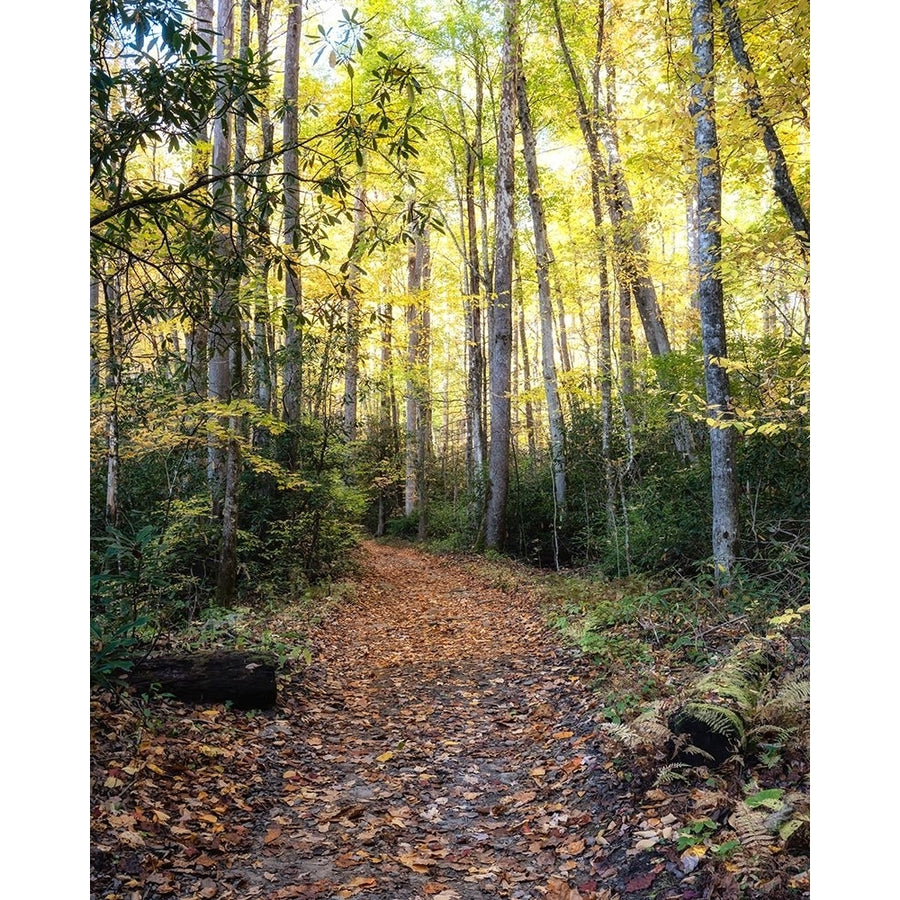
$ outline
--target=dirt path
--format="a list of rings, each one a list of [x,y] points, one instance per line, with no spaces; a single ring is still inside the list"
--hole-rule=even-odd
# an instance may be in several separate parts
[[[589,688],[575,672],[571,652],[561,650],[531,600],[486,587],[454,562],[370,543],[364,546],[365,577],[357,603],[318,637],[317,661],[309,673],[299,722],[286,722],[281,760],[285,768],[285,800],[270,810],[280,838],[266,846],[263,868],[286,887],[272,897],[301,897],[440,898],[607,897],[602,885],[615,874],[597,837],[609,824],[598,805],[610,792],[593,739]]]
[[[130,765],[136,780],[129,797],[119,787],[95,825],[96,865],[117,875],[95,878],[96,899],[168,896],[199,898],[366,898],[370,900],[473,900],[487,897],[580,900],[647,897],[640,879],[652,879],[646,854],[632,855],[635,799],[615,777],[598,747],[590,675],[572,650],[562,649],[531,598],[488,586],[458,562],[366,542],[358,598],[316,634],[314,662],[292,683],[284,686],[275,712],[249,716],[220,708],[189,713],[171,733],[144,740]]]

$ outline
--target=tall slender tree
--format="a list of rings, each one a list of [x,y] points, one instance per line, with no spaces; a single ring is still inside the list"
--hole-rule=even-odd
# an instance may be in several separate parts
[[[365,174],[361,173],[354,203],[354,230],[348,257],[348,276],[346,282],[346,332],[343,415],[345,432],[349,440],[356,440],[358,427],[358,393],[359,371],[361,277],[362,273],[360,258],[363,252],[363,236],[365,232],[366,212],[366,199]]]
[[[284,223],[283,230],[286,257],[285,276],[285,357],[282,404],[284,418],[290,424],[299,420],[302,370],[299,326],[298,321],[301,299],[301,280],[297,247],[300,236],[299,231],[300,198],[299,183],[298,116],[299,53],[303,20],[303,0],[292,0],[288,12],[284,61],[283,176]]]
[[[495,219],[496,240],[493,273],[493,290],[489,305],[490,437],[489,452],[489,490],[485,521],[485,547],[492,549],[502,549],[506,535],[506,514],[509,480],[511,410],[512,286],[514,244],[514,172],[515,94],[518,1],[504,0],[504,38],[502,50],[502,80],[498,126]]]
[[[721,174],[716,119],[714,57],[714,29],[712,0],[691,0],[692,49],[694,61],[694,79],[691,89],[691,115],[694,122],[694,138],[697,160],[699,299],[706,388],[707,414],[710,425],[710,443],[712,486],[712,545],[717,585],[720,589],[729,583],[733,567],[738,529],[738,515],[735,476],[734,431],[729,425],[733,413],[726,362],[727,352],[721,265]]]
[[[810,227],[809,218],[801,203],[790,175],[785,155],[773,123],[766,112],[762,96],[743,37],[743,32],[737,8],[737,0],[718,0],[723,13],[723,21],[734,59],[739,69],[745,92],[746,104],[749,114],[759,129],[767,152],[772,173],[774,192],[781,203],[790,221],[797,239],[805,254],[810,249]]]
[[[536,141],[524,76],[519,68],[516,79],[517,108],[528,187],[528,198],[534,232],[541,340],[542,377],[548,416],[554,501],[560,511],[565,511],[566,495],[564,426],[556,373],[554,330],[550,278],[550,267],[553,257],[549,242],[537,162]]]
[[[241,366],[241,330],[238,301],[239,280],[235,273],[235,257],[238,251],[237,237],[234,232],[235,202],[231,178],[224,177],[213,183],[211,192],[214,217],[213,247],[215,264],[209,335],[208,368],[209,398],[221,407],[233,401]],[[209,473],[214,517],[219,520],[221,530],[216,592],[217,602],[224,606],[230,605],[235,591],[237,572],[238,495],[240,472],[240,451],[236,417],[214,413],[209,435]],[[232,172],[234,146],[234,123],[223,85],[213,122],[212,172],[215,176]],[[216,60],[221,66],[234,55],[234,0],[219,0],[216,13]]]

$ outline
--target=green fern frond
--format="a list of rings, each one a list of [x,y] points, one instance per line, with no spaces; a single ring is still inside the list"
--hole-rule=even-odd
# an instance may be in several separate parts
[[[608,722],[601,724],[601,730],[613,738],[631,749],[637,749],[642,743],[642,738],[631,727],[623,723],[615,723]]]
[[[666,765],[661,768],[654,783],[655,787],[660,787],[678,781],[687,781],[687,776],[683,770],[692,768],[684,763],[672,763]]]
[[[706,703],[695,702],[687,704],[684,709],[684,714],[692,717],[709,727],[713,732],[729,739],[734,740],[741,746],[745,740],[745,729],[740,717],[734,712],[727,708]]]
[[[787,679],[771,702],[781,707],[786,711],[800,710],[810,702],[810,682],[808,677]]]

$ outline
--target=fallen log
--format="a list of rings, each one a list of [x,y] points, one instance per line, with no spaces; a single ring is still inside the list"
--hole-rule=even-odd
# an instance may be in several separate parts
[[[132,687],[139,693],[146,693],[153,688],[182,700],[194,702],[231,702],[237,709],[258,709],[271,707],[276,703],[277,689],[274,665],[271,660],[257,654],[234,651],[216,651],[204,653],[159,656],[136,662],[127,677]]]
[[[748,731],[761,689],[768,674],[788,662],[788,648],[784,641],[776,636],[761,637],[749,636],[740,641],[723,661],[702,677],[688,692],[685,699],[668,720],[668,728],[677,735],[684,735],[687,742],[680,755],[684,760],[693,764],[711,763],[719,765],[732,755],[746,751]]]

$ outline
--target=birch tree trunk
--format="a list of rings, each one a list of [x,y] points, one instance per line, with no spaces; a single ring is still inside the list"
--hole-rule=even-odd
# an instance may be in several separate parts
[[[511,412],[512,282],[514,239],[514,160],[517,21],[517,0],[504,0],[504,39],[502,51],[502,81],[498,129],[495,216],[496,241],[493,272],[494,288],[489,307],[490,431],[489,464],[489,488],[485,524],[485,547],[497,550],[502,549],[506,535],[506,509],[508,492]]]
[[[516,81],[517,111],[522,140],[528,187],[528,197],[534,231],[540,319],[542,372],[545,398],[547,405],[555,504],[563,513],[566,500],[564,426],[557,381],[551,289],[549,272],[552,255],[548,239],[537,164],[535,137],[523,73],[518,70]]]
[[[715,113],[714,78],[713,15],[712,0],[691,0],[692,46],[695,70],[691,93],[691,115],[694,122],[694,139],[697,161],[699,297],[710,438],[713,513],[712,546],[717,589],[728,584],[733,566],[738,529],[738,518],[734,462],[734,430],[726,425],[733,415],[727,369],[720,361],[727,357],[723,294],[720,272],[721,260],[721,175]]]
[[[285,267],[285,357],[282,400],[284,419],[291,425],[299,420],[302,373],[301,342],[297,319],[301,302],[301,287],[298,255],[296,251],[298,239],[299,207],[298,100],[299,47],[301,38],[303,15],[303,0],[297,0],[290,5],[287,22],[284,69],[283,167],[284,221],[283,231],[285,250],[288,263]]]
[[[810,227],[809,218],[802,206],[789,173],[785,156],[773,124],[765,111],[762,97],[751,61],[745,47],[740,19],[737,10],[736,0],[718,0],[723,13],[723,20],[733,57],[739,69],[746,96],[746,103],[749,114],[760,130],[772,172],[774,192],[784,208],[803,251],[806,255],[810,248]]]
[[[100,309],[99,298],[101,285],[99,281],[92,276],[90,284],[90,389],[92,393],[98,390],[100,386],[100,343],[99,339],[100,329]]]
[[[531,384],[531,369],[529,349],[527,339],[525,317],[523,303],[518,302],[518,329],[519,337],[518,346],[522,358],[523,390],[525,397],[524,407],[526,434],[529,457],[533,462],[537,456],[535,418],[532,402],[530,398]]]
[[[418,350],[418,418],[416,436],[417,456],[418,526],[418,539],[424,542],[427,532],[428,496],[427,473],[427,465],[432,444],[432,401],[430,385],[431,347],[431,317],[428,293],[431,275],[430,235],[426,226],[417,245],[417,255],[421,255],[421,301],[419,305],[421,312],[421,325]]]

